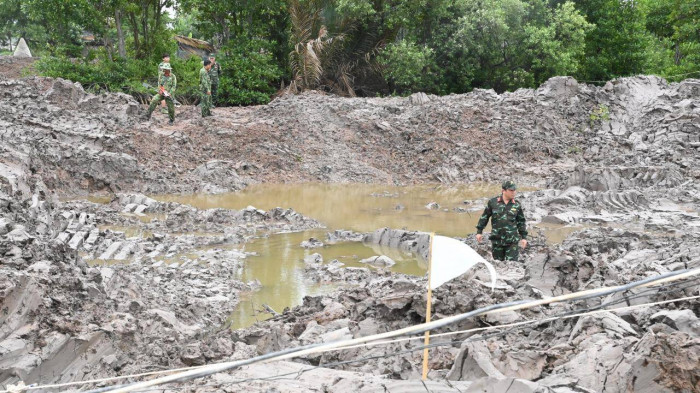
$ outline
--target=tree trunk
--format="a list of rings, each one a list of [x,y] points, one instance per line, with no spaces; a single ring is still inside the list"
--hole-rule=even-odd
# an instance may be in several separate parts
[[[141,48],[139,34],[139,29],[135,14],[133,12],[129,12],[128,17],[129,18],[133,33],[134,45],[136,56],[136,58],[141,58]]]
[[[115,11],[115,21],[118,37],[118,53],[121,58],[126,58],[125,43],[125,39],[124,34],[122,29],[121,16],[121,10],[117,9]]]
[[[13,52],[12,41],[12,36],[11,32],[9,32],[7,33],[9,45],[9,49],[12,55],[14,51]]]
[[[148,4],[144,2],[142,5],[141,13],[142,11],[141,20],[143,39],[143,44],[142,48],[143,50],[143,54],[142,58],[147,58],[148,56],[147,52],[149,52],[152,50],[151,45],[151,40],[152,38],[149,31],[148,20]]]
[[[230,27],[228,23],[226,23],[225,18],[218,14],[216,20],[219,25],[223,27],[222,32],[222,38],[220,47],[221,47],[225,46],[228,42],[230,38]]]

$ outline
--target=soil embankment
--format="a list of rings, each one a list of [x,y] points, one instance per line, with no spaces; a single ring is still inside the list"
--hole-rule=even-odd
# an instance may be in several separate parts
[[[656,76],[615,79],[602,87],[581,84],[570,78],[554,78],[538,88],[499,95],[489,90],[441,97],[418,94],[405,98],[341,98],[314,93],[282,97],[263,107],[215,108],[214,117],[202,120],[195,107],[179,107],[175,126],[158,112],[149,123],[139,120],[145,108],[125,94],[92,95],[69,81],[35,77],[23,79],[0,78],[0,310],[0,386],[21,381],[40,384],[61,383],[237,359],[301,345],[362,336],[418,324],[425,318],[425,280],[378,269],[348,269],[318,257],[307,260],[307,280],[352,284],[333,294],[306,298],[304,304],[247,329],[229,331],[226,319],[244,292],[256,291],[260,283],[238,281],[236,271],[247,262],[241,245],[253,235],[322,227],[315,217],[304,217],[289,206],[265,211],[254,208],[201,210],[183,204],[156,202],[145,194],[236,191],[257,182],[365,182],[394,184],[486,182],[499,183],[506,176],[540,190],[521,193],[529,223],[586,224],[587,229],[572,234],[560,245],[550,246],[535,232],[521,262],[496,262],[501,279],[493,293],[467,275],[435,290],[433,312],[436,319],[498,303],[546,297],[594,288],[619,285],[669,272],[700,267],[700,217],[698,213],[700,168],[700,79],[670,85]],[[696,298],[682,301],[532,324],[499,332],[471,332],[451,337],[452,343],[431,350],[430,376],[438,391],[452,385],[462,391],[517,386],[522,392],[639,391],[697,391],[700,380],[700,307]],[[259,380],[243,383],[251,391],[341,391],[401,388],[420,378],[421,351],[406,351],[419,343],[403,342],[304,357],[279,367],[297,374],[300,366],[339,363],[334,370],[315,369],[290,383]],[[556,317],[606,304],[618,307],[700,295],[698,280],[687,280],[677,285],[651,289],[468,320],[445,330],[453,331]],[[230,374],[182,385],[193,391],[241,391],[239,379],[269,376],[269,369],[252,367],[240,375]],[[419,249],[418,234],[385,230],[377,234],[333,233],[334,241],[365,239]],[[489,248],[470,237],[462,239],[486,256]],[[104,195],[105,203],[89,202],[87,195]],[[132,228],[132,234],[114,228]]]

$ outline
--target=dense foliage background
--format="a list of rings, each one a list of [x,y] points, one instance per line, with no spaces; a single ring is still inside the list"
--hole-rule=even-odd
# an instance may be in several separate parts
[[[18,37],[24,37],[34,54],[41,57],[35,68],[42,74],[75,80],[92,90],[123,91],[144,99],[151,94],[162,53],[172,53],[173,68],[179,82],[177,97],[184,102],[195,102],[197,78],[201,58],[177,59],[175,34],[213,43],[224,71],[220,87],[222,105],[245,105],[265,103],[281,89],[296,93],[312,88],[349,96],[404,95],[419,91],[438,94],[461,93],[477,88],[492,88],[500,92],[525,87],[535,87],[554,75],[570,75],[581,81],[600,83],[616,77],[640,74],[657,74],[673,81],[700,75],[700,0],[691,0],[218,0],[0,0],[0,40],[7,55]]]

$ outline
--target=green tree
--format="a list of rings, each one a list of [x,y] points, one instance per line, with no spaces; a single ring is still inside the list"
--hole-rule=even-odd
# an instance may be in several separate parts
[[[696,1],[664,0],[653,1],[647,0],[644,4],[647,9],[647,30],[652,33],[656,41],[656,46],[650,46],[647,56],[650,64],[648,71],[662,75],[672,80],[679,80],[689,77],[700,77],[700,4]]]
[[[235,40],[234,46],[238,45],[243,41],[269,42],[273,45],[268,48],[281,63],[286,62],[289,21],[287,10],[287,4],[285,0],[261,0],[255,1],[239,0],[206,1],[198,0],[179,0],[177,6],[179,14],[187,14],[196,13],[196,18],[191,25],[201,36],[197,37],[211,42],[215,47],[222,48],[228,46],[231,40]]]
[[[390,44],[383,50],[379,57],[379,61],[383,68],[385,78],[389,84],[390,90],[396,93],[403,94],[408,94],[419,91],[434,91],[434,76],[431,72],[431,68],[435,65],[433,50],[426,46],[420,46],[408,40],[401,40],[401,41]]]
[[[161,54],[167,51],[172,51],[173,45],[171,31],[167,29],[166,25],[169,21],[166,9],[174,5],[174,0],[125,0],[122,5],[125,18],[131,31],[131,42],[135,58],[140,59],[150,58],[155,60],[160,58]]]
[[[544,24],[530,24],[526,26],[525,51],[527,56],[524,60],[531,65],[522,67],[533,72],[534,84],[536,86],[553,76],[560,75],[574,75],[580,70],[580,60],[584,54],[586,33],[594,27],[575,9],[573,2],[567,2],[557,5],[554,10],[546,10],[542,16]]]
[[[32,38],[38,41],[46,42],[49,52],[63,53],[70,56],[79,56],[82,45],[81,36],[85,27],[95,15],[95,10],[90,1],[86,0],[24,0],[21,5],[21,11],[27,18],[30,26]],[[43,27],[50,26],[50,28],[40,28]]]
[[[583,62],[584,66],[576,76],[582,79],[592,81],[606,81],[616,77],[633,75],[642,73],[646,70],[647,60],[647,47],[653,43],[646,29],[646,15],[638,0],[575,0],[576,4],[586,17],[587,21],[595,25],[586,38],[586,49]]]
[[[23,13],[21,8],[22,0],[4,0],[0,2],[0,42],[6,39],[10,46],[11,51],[13,49],[11,46],[16,38],[25,36],[28,21],[25,13]]]
[[[390,89],[383,75],[390,70],[380,64],[378,56],[386,46],[410,36],[413,24],[429,23],[424,17],[426,4],[443,0],[335,0],[290,0],[290,12],[292,28],[290,43],[293,49],[290,58],[295,82],[299,74],[297,66],[306,64],[298,60],[309,54],[306,60],[311,60],[314,54],[320,55],[315,71],[319,74],[317,85],[326,90],[345,95],[374,95],[379,92],[389,93]],[[394,59],[401,53],[408,55],[407,51],[402,52],[395,50],[401,46],[394,48]]]
[[[512,90],[521,87],[534,87],[552,76],[575,73],[581,66],[580,59],[583,52],[586,33],[591,27],[570,1],[552,7],[539,0],[463,0],[449,11],[459,16],[449,30],[440,30],[434,43],[439,68],[445,70],[445,80],[449,92],[463,92],[475,87],[482,88],[492,88],[498,91]]]

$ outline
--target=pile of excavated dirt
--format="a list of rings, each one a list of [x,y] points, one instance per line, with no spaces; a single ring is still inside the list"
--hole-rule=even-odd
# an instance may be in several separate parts
[[[260,282],[237,279],[246,261],[245,242],[252,236],[322,227],[313,217],[304,217],[288,206],[267,211],[254,208],[201,210],[182,204],[157,202],[144,194],[235,191],[257,182],[370,182],[387,184],[497,182],[509,177],[539,190],[521,193],[529,224],[579,224],[586,229],[570,234],[561,245],[548,245],[536,230],[519,262],[493,262],[500,276],[496,290],[487,289],[485,269],[465,275],[433,291],[433,320],[504,302],[543,298],[595,288],[620,285],[665,273],[700,267],[699,163],[700,159],[700,80],[671,84],[655,77],[622,78],[596,88],[565,77],[553,78],[538,88],[500,94],[484,90],[442,97],[418,94],[405,98],[342,98],[315,93],[280,97],[264,107],[215,108],[213,118],[201,119],[196,107],[178,107],[174,126],[159,112],[148,122],[140,120],[146,108],[124,94],[92,95],[68,80],[35,77],[23,79],[0,78],[0,310],[0,385],[61,383],[239,359],[302,345],[364,336],[418,324],[426,317],[425,279],[373,268],[350,268],[316,254],[306,258],[305,280],[343,285],[334,294],[304,298],[303,304],[249,328],[231,331],[227,319],[243,294],[260,289]],[[431,350],[429,391],[583,392],[588,391],[695,392],[700,384],[699,280],[689,279],[673,285],[469,319],[434,334],[551,318],[509,329],[472,331],[433,339],[446,344]],[[303,356],[278,366],[278,371],[292,373],[290,380],[263,380],[273,368],[255,365],[238,372],[173,386],[191,391],[389,391],[421,388],[419,341],[402,342]],[[329,241],[364,241],[424,253],[426,235],[377,227],[378,232],[363,234],[339,231],[329,235]],[[683,298],[687,300],[568,318],[562,316],[600,307],[621,307]],[[469,237],[462,240],[488,258],[490,247]],[[83,198],[96,194],[108,196],[106,203],[93,203]],[[313,367],[336,363],[333,369]]]
[[[29,57],[0,56],[0,79],[20,78],[25,74],[33,74],[33,64],[36,59],[37,58]]]

